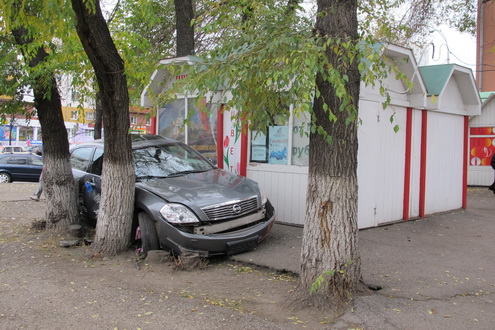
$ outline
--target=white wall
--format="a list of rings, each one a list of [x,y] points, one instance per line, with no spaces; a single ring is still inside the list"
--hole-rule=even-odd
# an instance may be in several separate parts
[[[256,181],[260,184],[261,188],[270,200],[276,211],[277,221],[292,224],[303,225],[306,211],[306,200],[308,180],[308,168],[296,166],[282,166],[262,164],[252,164],[247,167],[247,177]]]
[[[451,114],[467,115],[466,109],[459,86],[456,80],[454,75],[447,83],[446,87],[442,94],[441,101],[442,102],[440,111],[444,113],[446,111]]]
[[[418,217],[420,214],[419,208],[420,198],[420,176],[421,154],[421,144],[422,122],[422,110],[413,109],[412,114],[412,126],[411,149],[411,165],[410,180],[409,203],[409,217],[411,218]]]
[[[426,182],[425,213],[430,214],[460,208],[462,207],[462,196],[463,188],[462,183],[463,171],[463,167],[466,157],[463,153],[463,147],[464,139],[463,135],[464,129],[464,117],[429,111],[428,114],[428,125],[427,137],[428,141],[426,165]]]
[[[359,147],[358,152],[358,176],[359,188],[358,193],[359,199],[358,206],[358,224],[360,228],[372,227],[380,224],[402,219],[403,213],[404,180],[405,162],[406,109],[402,107],[390,106],[384,111],[380,102],[360,101],[360,118],[362,122],[358,130]],[[395,124],[399,125],[399,131],[395,133],[394,128]],[[392,115],[394,116],[394,123],[389,122]]]

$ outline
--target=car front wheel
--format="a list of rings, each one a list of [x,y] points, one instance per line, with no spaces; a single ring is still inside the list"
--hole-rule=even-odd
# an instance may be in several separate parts
[[[155,250],[159,249],[159,242],[154,222],[147,213],[141,211],[138,215],[139,226],[141,233],[141,242],[142,248],[144,255],[147,255],[148,251]]]
[[[5,172],[1,172],[0,175],[0,183],[9,183],[11,182],[11,178],[9,174]]]

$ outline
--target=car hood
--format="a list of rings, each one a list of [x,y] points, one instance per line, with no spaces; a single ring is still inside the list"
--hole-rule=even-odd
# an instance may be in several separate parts
[[[175,177],[145,180],[136,183],[136,188],[146,190],[161,197],[168,202],[181,203],[190,206],[195,206],[201,208],[233,201],[238,200],[242,200],[258,196],[259,191],[257,183],[249,179],[231,173],[221,169],[217,169],[205,172],[196,173]]]

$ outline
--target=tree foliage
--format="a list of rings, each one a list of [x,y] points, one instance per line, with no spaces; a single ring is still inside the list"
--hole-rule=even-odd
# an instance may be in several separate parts
[[[67,27],[62,23],[47,29],[45,25],[50,19],[50,15],[64,13],[64,9],[50,11],[42,1],[27,1],[4,2],[0,3],[4,27],[2,39],[13,55],[7,57],[7,61],[2,63],[3,67],[10,69],[7,84],[12,88],[6,88],[14,102],[18,102],[24,90],[30,87],[33,91],[34,103],[44,136],[43,141],[44,149],[43,187],[47,200],[45,211],[45,218],[48,229],[65,230],[68,225],[77,221],[76,201],[72,175],[69,160],[69,151],[67,135],[62,115],[60,95],[58,91],[55,75],[57,71],[55,61],[59,56],[56,36]],[[15,72],[25,72],[24,76],[16,75]],[[9,38],[7,34],[11,34],[13,38]]]
[[[392,43],[408,47],[418,46],[420,47],[427,43],[430,34],[442,24],[445,24],[456,29],[461,32],[466,32],[472,35],[476,34],[477,4],[477,0],[386,0],[388,1],[375,0],[371,1],[363,0],[359,4],[360,29],[373,35],[375,39]]]
[[[197,57],[194,65],[178,63],[174,66],[166,67],[174,74],[188,73],[187,78],[176,82],[174,86],[163,94],[156,96],[156,103],[161,104],[175,98],[177,94],[185,94],[198,93],[202,96],[212,96],[212,91],[218,91],[224,94],[221,100],[226,109],[236,109],[236,119],[245,119],[251,129],[265,131],[277,116],[288,118],[290,108],[296,117],[312,111],[313,98],[320,95],[315,79],[316,74],[320,74],[333,85],[343,102],[339,109],[329,109],[327,104],[324,105],[331,120],[335,120],[334,111],[347,111],[349,121],[356,120],[357,112],[348,96],[344,87],[349,78],[338,67],[326,62],[325,50],[329,48],[334,49],[343,63],[358,63],[365,82],[371,84],[390,73],[391,68],[380,56],[381,44],[376,42],[372,34],[361,32],[362,43],[357,44],[338,38],[322,38],[314,29],[314,22],[311,16],[302,15],[303,8],[291,1],[262,0],[249,2],[249,15],[252,19],[246,20],[246,6],[241,2],[210,3],[208,15],[204,15],[218,18],[212,23],[200,21],[200,16],[196,22],[206,34],[215,34],[218,30],[222,31],[222,41],[213,49]],[[311,125],[313,131],[324,135],[329,142],[333,138],[319,125],[313,121]],[[295,6],[296,10],[288,11],[288,5]]]

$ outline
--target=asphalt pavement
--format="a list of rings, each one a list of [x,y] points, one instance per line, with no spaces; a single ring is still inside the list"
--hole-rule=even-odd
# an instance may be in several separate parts
[[[495,195],[485,187],[468,189],[468,208],[429,216],[424,219],[412,220],[374,228],[360,230],[358,235],[362,266],[363,282],[383,288],[371,295],[356,297],[354,308],[343,315],[338,323],[331,327],[338,329],[358,328],[371,329],[495,329]],[[230,257],[237,261],[281,271],[299,274],[300,254],[303,232],[301,227],[275,224],[272,233],[256,250]]]

